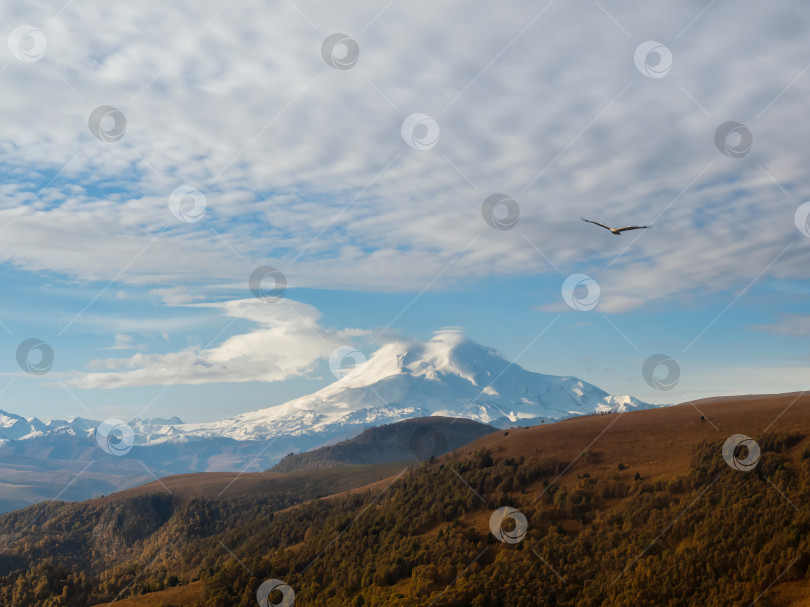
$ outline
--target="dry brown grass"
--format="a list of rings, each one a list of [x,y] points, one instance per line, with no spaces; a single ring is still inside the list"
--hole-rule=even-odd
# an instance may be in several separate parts
[[[137,597],[122,599],[113,603],[100,604],[93,607],[157,607],[161,606],[170,607],[204,607],[204,590],[202,581],[197,581],[183,586],[179,586],[165,590]]]
[[[801,579],[801,581],[789,582],[777,585],[769,591],[768,598],[772,605],[780,607],[810,607],[810,582]]]
[[[242,494],[252,495],[286,491],[298,491],[303,484],[331,487],[336,492],[346,488],[361,486],[390,476],[403,468],[405,464],[397,463],[382,464],[362,466],[349,466],[341,468],[338,474],[334,468],[289,473],[265,472],[240,474],[233,472],[193,473],[170,476],[153,482],[89,501],[89,503],[101,504],[141,495],[169,492],[179,498],[188,499],[196,497],[214,498],[222,494],[227,497]]]
[[[485,447],[499,458],[537,455],[573,463],[557,482],[570,485],[578,483],[577,474],[587,471],[592,477],[622,478],[631,479],[637,471],[646,480],[665,479],[687,474],[696,444],[704,440],[724,440],[732,434],[744,434],[754,437],[765,432],[795,432],[805,435],[804,443],[810,442],[810,395],[785,394],[781,395],[747,396],[706,399],[665,408],[621,414],[582,417],[551,424],[495,432],[475,441],[455,454],[464,455]],[[235,475],[203,473],[163,479],[163,483],[178,493],[186,495],[210,495],[232,480]],[[123,607],[155,607],[162,601],[187,607],[201,605],[201,583],[114,603]],[[810,607],[810,583],[792,582],[777,585],[769,591],[769,599],[782,607]],[[234,483],[234,490],[252,491],[288,475],[261,473],[242,477]],[[393,464],[387,477],[350,491],[378,493],[391,483],[403,467]],[[155,491],[160,485],[153,483],[124,493],[130,495]],[[486,526],[486,513],[477,513],[478,523]],[[541,490],[540,486],[527,488],[527,493]],[[626,465],[625,471],[617,470],[620,462]],[[453,454],[439,459],[447,463]],[[337,470],[313,472],[335,474]]]
[[[810,395],[788,394],[707,399],[665,408],[627,413],[580,417],[557,423],[509,430],[506,437],[503,430],[479,439],[463,449],[464,454],[484,447],[490,449],[494,456],[518,458],[522,455],[554,458],[563,462],[577,460],[559,482],[576,482],[576,472],[588,471],[592,477],[602,474],[611,477],[616,474],[630,478],[638,471],[645,480],[680,476],[688,471],[694,449],[701,440],[724,440],[732,434],[745,434],[753,437],[766,432],[796,432],[810,436]],[[618,463],[624,463],[628,468],[620,473]],[[701,421],[701,415],[705,415],[708,421]]]

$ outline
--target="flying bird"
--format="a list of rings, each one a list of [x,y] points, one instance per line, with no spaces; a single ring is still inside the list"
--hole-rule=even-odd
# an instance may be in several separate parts
[[[618,228],[614,228],[604,224],[594,221],[589,220],[584,218],[581,218],[583,221],[597,225],[602,227],[608,230],[615,235],[621,235],[622,232],[627,231],[641,229],[645,229],[650,226],[629,226]]]

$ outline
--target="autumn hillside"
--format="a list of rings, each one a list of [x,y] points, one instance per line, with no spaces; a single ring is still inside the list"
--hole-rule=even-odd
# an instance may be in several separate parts
[[[167,487],[208,487],[178,498],[158,486],[81,504],[44,504],[0,517],[0,541],[11,546],[0,556],[0,601],[4,605],[74,606],[100,604],[227,607],[256,605],[255,592],[265,579],[281,579],[295,591],[295,605],[455,606],[604,605],[803,605],[808,593],[805,583],[810,558],[810,397],[801,394],[704,400],[663,409],[582,417],[558,423],[494,432],[439,459],[380,475],[375,469],[365,486],[334,486],[330,499],[320,499],[326,476],[316,483],[257,485],[217,497],[214,489],[234,479],[197,476],[192,483],[170,480]],[[731,435],[752,437],[762,456],[747,472],[738,469],[755,449],[753,441],[724,458],[723,446]],[[493,515],[506,506],[526,518],[525,534],[508,519],[492,528]],[[368,469],[362,466],[313,471],[306,474],[329,473],[336,479]]]

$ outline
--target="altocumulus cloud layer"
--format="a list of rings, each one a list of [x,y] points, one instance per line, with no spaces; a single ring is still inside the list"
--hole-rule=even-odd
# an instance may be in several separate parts
[[[0,161],[8,177],[2,187],[0,258],[32,271],[50,270],[83,280],[112,280],[163,288],[183,284],[192,292],[217,284],[243,284],[254,267],[268,262],[284,271],[292,287],[417,290],[490,275],[587,272],[601,284],[600,310],[615,313],[688,293],[743,287],[759,274],[789,280],[809,277],[801,251],[807,243],[792,221],[803,195],[810,134],[805,108],[810,86],[805,28],[810,18],[810,6],[787,3],[674,2],[644,6],[634,2],[389,3],[213,2],[66,4],[60,1],[6,8],[3,35],[24,23],[40,29],[48,42],[41,60],[28,63],[4,56]],[[520,220],[512,230],[497,231],[481,220],[481,202],[496,191],[510,195],[520,204]],[[88,115],[99,105],[115,106],[126,118],[126,132],[117,143],[100,142],[88,130]],[[435,147],[420,152],[406,145],[400,132],[404,119],[415,112],[433,117],[441,130]],[[751,151],[741,158],[726,157],[714,144],[715,129],[730,119],[744,124],[754,136]],[[339,31],[357,40],[360,60],[349,70],[332,69],[321,56],[322,40]],[[663,78],[648,78],[633,64],[636,47],[648,40],[658,41],[672,52],[672,67]],[[206,199],[205,215],[193,224],[180,221],[169,211],[168,198],[181,185],[198,189]],[[609,242],[578,220],[581,214],[620,224],[627,217],[656,227]]]

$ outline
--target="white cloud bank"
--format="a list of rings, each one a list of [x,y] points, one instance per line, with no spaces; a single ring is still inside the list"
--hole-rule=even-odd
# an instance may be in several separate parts
[[[232,335],[217,345],[189,347],[181,351],[161,354],[138,353],[128,358],[110,358],[91,361],[90,366],[102,370],[79,375],[67,383],[72,386],[85,389],[99,388],[103,389],[151,385],[198,384],[221,382],[280,381],[301,375],[313,369],[318,360],[327,359],[335,349],[348,343],[352,337],[363,333],[355,330],[332,330],[319,326],[320,313],[312,306],[286,299],[271,304],[255,298],[214,304],[190,304],[194,306],[214,308],[234,321],[239,319],[253,322],[257,327],[248,332]]]

